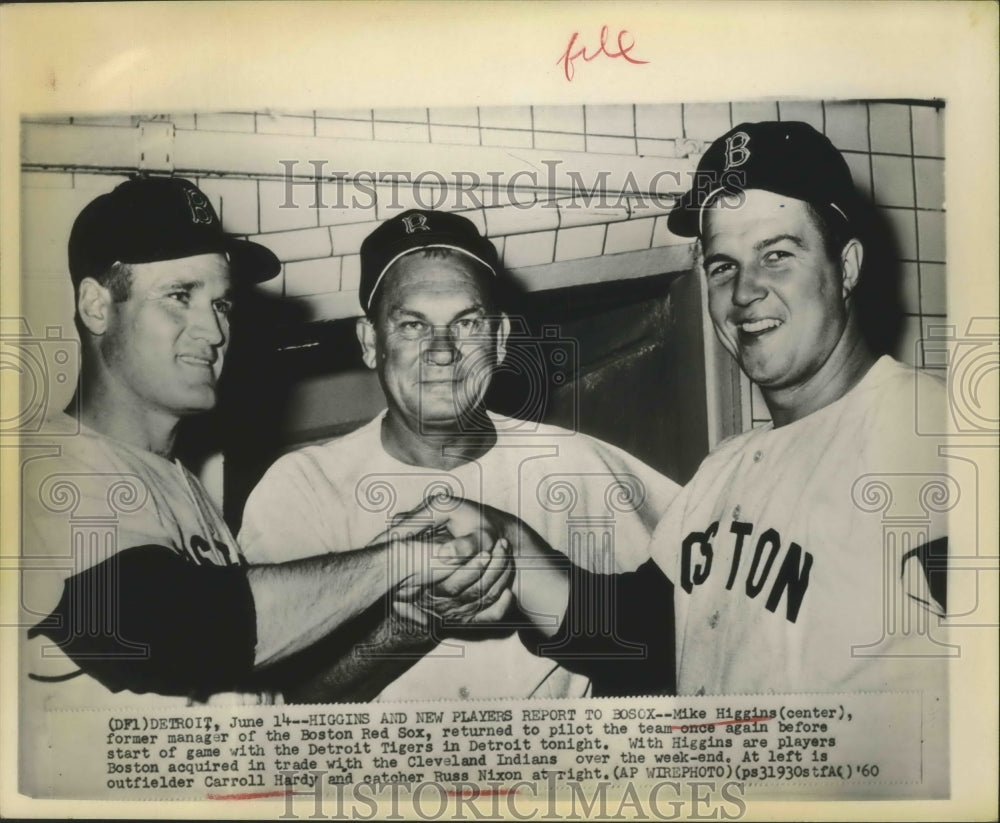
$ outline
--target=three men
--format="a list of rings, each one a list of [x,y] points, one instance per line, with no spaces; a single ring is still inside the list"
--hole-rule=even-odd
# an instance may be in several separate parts
[[[504,361],[511,324],[498,298],[502,273],[494,246],[463,215],[414,209],[385,221],[363,242],[360,298],[365,314],[356,324],[366,366],[377,371],[388,409],[352,435],[286,455],[270,468],[248,499],[239,540],[253,562],[279,562],[303,555],[340,551],[383,529],[386,521],[438,489],[515,513],[554,545],[568,546],[577,540],[576,561],[598,570],[631,570],[642,562],[650,533],[677,489],[674,484],[620,449],[575,432],[495,415],[485,408],[484,399],[495,369]],[[500,636],[458,631],[447,621],[429,621],[419,604],[395,601],[343,630],[349,638],[333,668],[291,688],[290,699],[314,701],[337,699],[412,699],[581,696],[589,692],[589,680],[528,652],[510,626]],[[605,500],[619,488],[633,500],[615,510]],[[582,529],[574,524],[583,515],[608,521]],[[666,662],[661,687],[668,692],[672,665]],[[392,613],[407,617],[407,632]]]

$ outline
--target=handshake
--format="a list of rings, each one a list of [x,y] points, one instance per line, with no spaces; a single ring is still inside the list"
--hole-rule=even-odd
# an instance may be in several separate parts
[[[486,505],[443,494],[427,498],[422,505],[397,517],[391,528],[372,541],[390,545],[391,600],[395,613],[414,626],[423,630],[491,625],[502,621],[515,601],[529,618],[536,614],[527,604],[543,609],[532,622],[544,631],[546,624],[557,629],[560,603],[566,607],[559,580],[565,577],[566,558],[554,551],[535,531],[514,516]],[[530,568],[534,574],[528,576],[523,573]]]

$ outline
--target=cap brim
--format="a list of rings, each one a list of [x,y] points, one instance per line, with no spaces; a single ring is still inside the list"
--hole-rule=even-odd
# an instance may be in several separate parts
[[[699,229],[699,215],[700,209],[696,203],[694,190],[689,190],[679,200],[667,216],[667,228],[672,234],[683,237],[697,237]]]
[[[243,283],[259,283],[272,279],[280,273],[281,267],[280,261],[272,251],[264,246],[253,242],[234,238],[227,238],[227,247],[231,270],[234,277]]]

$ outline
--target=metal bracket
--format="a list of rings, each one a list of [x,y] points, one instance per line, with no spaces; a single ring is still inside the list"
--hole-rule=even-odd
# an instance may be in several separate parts
[[[174,168],[173,158],[174,152],[175,127],[172,122],[150,120],[137,123],[138,135],[138,167],[139,171],[173,172]]]

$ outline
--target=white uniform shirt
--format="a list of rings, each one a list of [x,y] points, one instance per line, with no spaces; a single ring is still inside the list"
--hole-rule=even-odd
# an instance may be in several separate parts
[[[631,570],[648,558],[649,535],[679,487],[624,451],[584,435],[552,426],[528,426],[520,421],[491,415],[498,431],[498,443],[481,458],[448,472],[406,465],[389,455],[381,445],[381,416],[343,438],[287,454],[270,468],[248,499],[239,541],[251,563],[279,562],[316,554],[362,547],[384,530],[394,515],[418,506],[429,492],[447,485],[453,493],[518,515],[559,551],[572,545],[571,556],[581,565],[604,570]],[[379,700],[462,699],[583,696],[589,692],[589,680],[531,654],[514,634],[500,639],[445,640],[381,692]]]
[[[917,434],[918,410],[929,431],[943,431],[944,396],[941,382],[883,356],[851,391],[835,403],[777,430],[770,424],[727,440],[707,458],[658,526],[650,553],[676,586],[678,694],[740,694],[932,688],[944,690],[944,662],[923,630],[943,610],[930,593],[922,561],[910,550],[947,535],[941,492],[947,482],[938,449],[941,439]]]

